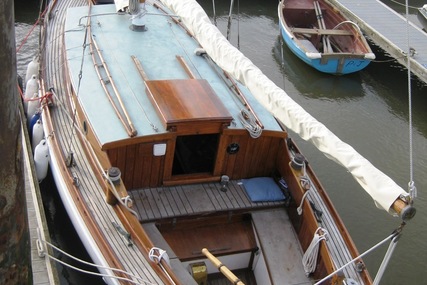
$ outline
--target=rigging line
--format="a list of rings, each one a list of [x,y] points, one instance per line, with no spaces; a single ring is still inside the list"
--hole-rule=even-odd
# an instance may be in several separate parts
[[[214,25],[217,26],[216,15],[215,4],[215,0],[212,0],[213,10],[213,17]]]
[[[23,41],[21,42],[20,46],[16,49],[16,53],[18,53],[22,47],[27,41],[29,37],[35,28],[38,24],[40,20],[45,14],[47,11],[49,6],[46,6],[45,10],[40,14],[37,20],[34,24],[30,30],[27,34]]]
[[[142,111],[146,119],[155,132],[158,132],[158,129],[156,125],[152,122],[148,116],[148,115],[135,93],[135,92],[130,84],[126,75],[121,68],[122,64],[119,64],[119,63],[116,57],[116,54],[117,53],[113,52],[111,53],[116,64],[117,65],[120,72],[124,78],[128,87],[130,90],[139,107]],[[98,19],[98,27],[101,31],[101,35],[105,38],[104,32],[101,24]],[[107,46],[110,50],[114,51],[117,49],[112,49],[109,45],[109,40],[105,41],[105,42]]]
[[[410,57],[412,56],[409,38],[409,23],[408,0],[405,0],[406,6],[406,28],[407,50],[407,69],[408,91],[408,107],[409,111],[408,115],[409,127],[409,164],[410,180],[408,184],[409,194],[412,200],[417,196],[416,189],[413,179],[414,179],[413,174],[413,145],[412,122],[412,102],[411,79],[411,64]]]
[[[54,42],[63,38],[60,37],[63,37],[65,33],[70,32],[77,31],[81,31],[85,29],[85,26],[82,25],[81,28],[69,30],[63,32],[56,36],[52,39],[50,39],[49,43],[45,45],[41,44],[41,48],[40,53],[41,54],[43,50],[44,50],[46,45],[50,45]],[[47,80],[47,84],[48,86],[51,81],[55,81],[53,79],[56,75],[58,71],[61,67],[62,68],[65,63],[65,59],[64,62],[63,62],[52,71],[49,77],[45,77],[49,80]],[[44,73],[48,67],[43,65],[40,66],[40,70],[43,74]],[[55,59],[52,61],[56,62],[59,57],[60,59],[61,55],[56,55],[52,57]],[[67,51],[76,48],[81,48],[81,46],[75,46],[77,47],[68,48]],[[68,59],[80,58],[80,56],[71,58]]]
[[[109,183],[112,183],[111,179],[108,176],[102,166],[92,147],[90,143],[87,139],[85,134],[81,131],[76,122],[72,119],[70,115],[66,109],[63,102],[56,96],[55,92],[52,92],[55,98],[58,102],[60,102],[59,106],[63,109],[66,116],[71,122],[73,129],[76,129],[84,141],[88,146],[88,148],[92,155],[99,169],[98,170],[101,174],[103,177],[107,179]],[[117,199],[127,210],[138,218],[138,220],[140,219],[138,214],[125,203],[122,198],[128,198],[126,197],[120,197],[115,189],[115,187],[113,187],[113,193]]]
[[[349,261],[345,264],[340,267],[333,272],[328,275],[315,283],[314,285],[317,285],[321,284],[346,267],[350,265],[359,259],[376,249],[389,240],[393,239],[398,233],[399,235],[399,231],[394,231],[393,233],[378,243],[367,250],[363,253]]]
[[[230,75],[227,74],[225,70],[221,69],[212,59],[203,48],[198,48],[194,51],[196,55],[204,57],[210,66],[217,75],[219,79],[223,81],[223,82],[228,88],[234,96],[230,96],[234,103],[238,108],[242,107],[239,112],[239,117],[245,109],[244,108],[246,107],[248,111],[252,112],[252,108],[248,108],[248,104],[244,101],[243,96],[239,93],[237,84],[233,80]],[[258,122],[262,130],[263,127],[259,120],[257,119],[254,121]],[[233,119],[233,124],[236,125],[234,118]],[[219,72],[218,70],[219,69],[223,72]],[[242,124],[244,126],[243,121]]]
[[[87,46],[87,42],[88,32],[90,25],[90,16],[87,19],[87,23],[86,23],[84,40],[83,42],[82,57],[79,74],[78,77],[79,78],[78,83],[76,95],[76,97],[79,97],[79,95],[81,84],[83,71],[83,67],[85,58],[85,51]],[[68,149],[71,150],[71,146],[72,142],[75,137],[74,134],[74,129],[76,128],[72,128],[72,130],[69,135],[68,145]],[[78,108],[74,107],[72,118],[72,125],[76,124],[77,109]],[[88,15],[90,15],[91,11],[92,5],[90,2],[88,9]]]
[[[250,132],[251,136],[255,138],[260,136],[263,128],[262,124],[254,112],[252,108],[238,89],[237,85],[231,77],[223,70],[222,75],[218,72],[216,63],[215,65],[212,60],[203,48],[198,48],[195,50],[195,54],[206,58],[208,63],[227,86],[239,99],[240,104],[247,108],[250,113],[247,113],[243,108],[239,113],[239,117],[249,118],[254,117],[253,120],[256,124],[249,122],[248,124],[248,120],[241,120],[244,127]],[[182,50],[190,61],[192,65],[201,78],[201,75],[191,58],[175,33],[172,27],[172,23],[169,21],[169,26],[173,35],[175,39],[179,44]],[[234,100],[238,100],[234,97],[232,97],[237,107],[238,106],[237,102]],[[231,86],[226,83],[231,82]],[[197,41],[198,43],[197,39],[193,38]]]
[[[230,33],[232,17],[232,11],[234,4],[234,0],[231,0],[230,4],[230,8],[228,18],[227,30],[227,34],[226,39],[229,40],[230,40]]]
[[[373,282],[374,285],[378,285],[380,282],[388,264],[395,249],[397,245],[398,239],[400,238],[400,234],[399,234],[392,238],[392,239],[390,242],[389,247],[380,266]]]
[[[230,38],[230,33],[232,17],[233,8],[234,4],[234,0],[231,0],[230,5],[230,10],[228,14],[227,32],[227,39],[229,42]]]
[[[98,265],[90,262],[85,261],[74,256],[62,250],[51,243],[43,239],[39,236],[37,241],[37,245],[40,256],[40,254],[54,260],[55,261],[80,272],[87,273],[85,274],[93,275],[121,280],[136,284],[146,284],[155,285],[149,281],[145,280],[140,277],[126,271],[120,269]],[[138,280],[138,282],[128,278],[99,273],[82,269],[69,264],[59,259],[58,259],[46,252],[41,244],[41,242],[47,245],[70,258],[83,264],[94,267],[110,270],[114,272],[122,273]]]
[[[405,4],[404,4],[397,1],[391,0],[389,1],[399,5],[408,7],[409,8],[413,9],[417,9],[420,7],[410,6],[408,5],[407,0],[405,2]]]
[[[191,62],[191,64],[196,71],[198,75],[200,78],[202,77],[199,71],[192,60],[187,51],[184,47],[179,38],[176,34],[173,28],[172,27],[172,23],[169,21],[168,20],[170,31],[171,29],[172,34],[173,34],[176,41],[177,43],[178,41],[179,45],[189,61]],[[196,42],[200,45],[195,37],[193,37]],[[189,32],[188,34],[190,34]]]
[[[238,28],[237,41],[237,47],[239,51],[240,49],[240,0],[238,0],[238,8],[237,15],[238,19],[237,24]]]

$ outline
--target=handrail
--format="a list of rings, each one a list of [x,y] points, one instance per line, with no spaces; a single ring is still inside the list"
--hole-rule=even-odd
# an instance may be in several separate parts
[[[254,117],[255,118],[255,122],[262,128],[260,129],[264,129],[264,126],[255,112],[246,98],[246,97],[240,89],[237,84],[231,76],[224,70],[223,72],[226,78],[231,82],[232,86],[237,94],[241,99],[243,104]]]
[[[196,78],[195,76],[188,65],[185,60],[182,56],[176,55],[176,57],[178,61],[184,69],[187,74],[191,79],[195,79]]]
[[[125,127],[130,137],[134,137],[137,133],[137,132],[129,116],[123,103],[120,95],[115,85],[107,66],[105,61],[94,38],[90,36],[91,42],[90,46],[92,57],[97,74],[100,80],[104,90],[118,117]],[[105,82],[102,78],[100,73],[98,64],[95,58],[94,51],[95,50],[101,61],[102,66],[105,70],[108,77],[109,82],[111,83],[113,90],[119,102],[121,108],[126,118],[126,121],[119,111],[111,95],[106,86]]]
[[[144,82],[148,81],[149,80],[147,75],[144,70],[140,62],[136,56],[132,55],[131,57],[134,62],[139,73]]]

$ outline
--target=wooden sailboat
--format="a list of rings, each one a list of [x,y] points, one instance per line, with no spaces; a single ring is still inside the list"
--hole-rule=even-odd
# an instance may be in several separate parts
[[[306,63],[321,72],[333,74],[346,74],[356,72],[365,68],[375,57],[361,31],[357,24],[347,19],[338,9],[334,7],[326,0],[315,1],[311,0],[281,0],[278,6],[278,12],[280,31],[285,43],[294,54]]]
[[[321,184],[308,163],[286,131],[285,123],[297,130],[298,121],[289,122],[288,113],[299,109],[279,93],[280,99],[271,93],[283,92],[274,87],[247,59],[231,46],[210,22],[201,7],[194,1],[164,1],[166,5],[159,2],[118,1],[114,4],[97,5],[83,0],[58,0],[51,2],[46,14],[42,36],[40,87],[44,133],[49,147],[50,165],[60,196],[78,234],[105,282],[111,284],[211,284],[224,277],[236,284],[307,284],[325,278],[322,284],[371,284],[372,280],[354,244]],[[369,165],[359,166],[352,164],[360,180],[374,185],[379,194],[371,194],[380,206],[408,218],[411,208],[404,191]],[[328,137],[338,152],[343,149],[346,154],[335,159],[344,162],[348,154],[357,157],[345,144],[334,144],[334,135]],[[302,130],[316,136],[307,126]],[[263,101],[271,99],[275,107]],[[250,80],[251,75],[255,75],[260,80]],[[362,185],[369,191],[371,185]],[[240,68],[233,71],[230,65]],[[316,139],[322,144],[323,137]]]

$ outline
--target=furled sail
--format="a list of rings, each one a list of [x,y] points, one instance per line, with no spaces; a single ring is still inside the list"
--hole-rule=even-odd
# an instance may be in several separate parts
[[[408,194],[390,178],[376,168],[366,159],[359,154],[354,148],[342,141],[325,126],[316,120],[269,79],[247,58],[238,50],[230,44],[217,28],[211,22],[209,18],[197,2],[193,0],[162,0],[181,20],[202,46],[210,57],[222,68],[248,87],[260,103],[262,104],[290,129],[300,135],[303,139],[312,143],[329,158],[346,168],[373,199],[377,205],[388,211],[395,200]]]

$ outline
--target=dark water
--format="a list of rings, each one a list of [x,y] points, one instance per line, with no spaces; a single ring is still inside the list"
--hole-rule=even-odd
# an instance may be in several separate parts
[[[298,60],[280,41],[277,14],[277,1],[248,0],[235,2],[230,41],[248,57],[272,80],[305,109],[343,140],[348,143],[406,190],[410,180],[409,143],[409,105],[407,81],[407,71],[389,58],[378,47],[372,46],[378,59],[361,72],[347,76],[337,77],[318,73]],[[418,197],[415,202],[418,214],[406,226],[383,278],[381,284],[423,284],[427,258],[427,201],[426,197],[427,177],[427,87],[415,78],[412,82],[413,177],[418,190]],[[372,200],[344,169],[328,159],[309,144],[293,135],[312,165],[329,194],[352,236],[360,252],[367,250],[386,237],[400,224],[400,220],[376,208]],[[46,200],[54,236],[63,247],[81,254],[81,246],[54,194],[49,194]],[[33,1],[19,1],[26,4],[19,8],[16,0],[16,29],[18,46],[35,21],[38,7]],[[33,35],[18,55],[19,73],[23,76],[27,64],[33,56],[32,52],[37,46],[37,37]],[[229,1],[217,1],[215,8],[217,24],[221,31],[226,35],[229,6]],[[387,244],[364,258],[372,277],[374,278],[388,245]],[[63,284],[94,284],[94,280],[88,281],[70,271],[62,269]],[[199,1],[213,20],[212,0]],[[405,13],[405,8],[397,2],[383,1],[399,13]],[[411,8],[409,19],[418,25],[415,9]],[[424,0],[410,1],[411,7],[421,7]]]

